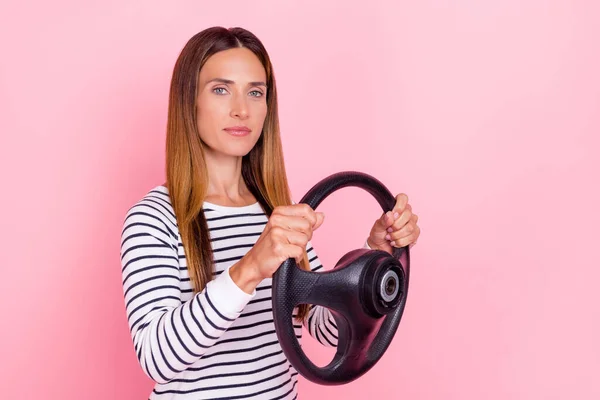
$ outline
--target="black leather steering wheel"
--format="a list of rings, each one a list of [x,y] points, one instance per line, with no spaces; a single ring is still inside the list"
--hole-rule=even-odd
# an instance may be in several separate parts
[[[308,380],[323,385],[338,385],[351,382],[366,373],[382,356],[391,342],[400,322],[406,302],[410,268],[409,248],[394,248],[393,256],[381,250],[356,249],[349,252],[340,259],[333,269],[322,272],[312,272],[300,269],[293,258],[286,260],[273,275],[272,286],[272,305],[277,336],[285,355],[295,369]],[[337,351],[331,362],[323,367],[318,367],[306,356],[295,335],[292,316],[293,308],[300,304],[310,304],[325,306],[331,311],[338,329]],[[310,189],[300,201],[309,205],[314,210],[330,194],[343,187],[354,186],[364,189],[377,200],[384,212],[392,210],[395,204],[395,198],[383,184],[372,176],[359,172],[347,171],[334,174],[322,180]]]

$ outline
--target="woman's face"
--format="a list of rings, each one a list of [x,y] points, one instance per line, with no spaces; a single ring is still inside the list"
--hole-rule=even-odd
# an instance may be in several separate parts
[[[197,114],[198,128],[201,139],[208,145],[209,151],[223,155],[236,156],[243,156],[250,152],[260,137],[267,112],[266,96],[267,92],[265,70],[258,58],[249,50],[245,48],[235,48],[216,53],[209,58],[200,71],[197,104]],[[250,130],[247,134],[241,135],[232,128],[237,128]]]

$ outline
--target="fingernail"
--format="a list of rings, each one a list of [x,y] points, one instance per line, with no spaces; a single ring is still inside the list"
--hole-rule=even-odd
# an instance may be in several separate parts
[[[396,212],[395,211],[394,216],[395,219],[398,218],[399,214],[400,213]]]
[[[390,240],[391,238],[389,234],[388,233],[385,237],[385,239]]]
[[[391,233],[392,232],[392,228],[390,226],[387,230],[387,232]]]

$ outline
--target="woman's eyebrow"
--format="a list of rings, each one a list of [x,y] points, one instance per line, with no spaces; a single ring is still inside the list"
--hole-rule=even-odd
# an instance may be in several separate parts
[[[208,84],[212,82],[218,82],[226,84],[235,84],[235,82],[234,81],[222,78],[214,78],[210,80],[205,83]],[[263,86],[267,87],[266,83],[261,81],[256,81],[254,82],[250,82],[249,81],[248,86]]]

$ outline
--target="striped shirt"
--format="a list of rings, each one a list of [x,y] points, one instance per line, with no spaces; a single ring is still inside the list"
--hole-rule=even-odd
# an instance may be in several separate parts
[[[251,294],[244,292],[231,279],[228,268],[240,260],[254,244],[263,231],[268,218],[259,203],[240,207],[228,207],[205,202],[203,206],[209,230],[215,260],[213,278],[200,293],[194,294],[190,283],[185,254],[167,188],[158,185],[127,211],[123,226],[121,242],[122,283],[129,327],[136,355],[145,374],[156,382],[149,399],[297,399],[298,373],[286,358],[278,342],[273,319],[271,296],[271,278],[263,280]],[[310,335],[327,347],[337,346],[337,328],[329,310],[320,306],[312,306],[306,326]],[[318,257],[310,242],[306,246],[312,271],[323,269]],[[303,325],[293,320],[296,335],[301,341]]]

